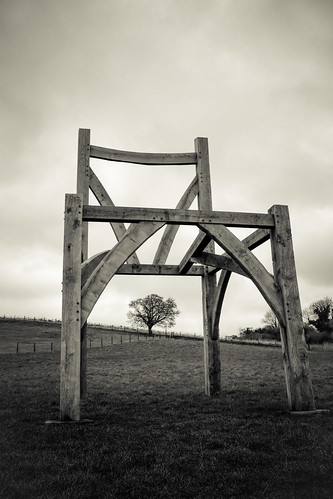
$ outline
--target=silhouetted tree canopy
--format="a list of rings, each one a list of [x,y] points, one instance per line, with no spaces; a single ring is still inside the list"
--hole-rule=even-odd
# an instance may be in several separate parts
[[[324,298],[313,303],[302,311],[304,327],[305,337],[308,346],[318,344],[320,344],[333,341],[333,299],[329,297],[324,297]],[[244,338],[255,339],[271,339],[280,340],[280,333],[277,320],[273,312],[270,309],[265,315],[262,321],[265,327],[261,328],[243,328],[240,332],[240,336]]]
[[[272,310],[268,310],[262,320],[263,324],[267,326],[267,327],[271,327],[273,329],[280,327],[277,319],[273,311]]]
[[[313,302],[310,306],[308,310],[309,318],[308,323],[312,325],[320,332],[330,331],[333,330],[332,317],[332,312],[333,302],[332,298],[328,297],[324,297],[323,299]]]
[[[165,300],[160,296],[156,294],[150,294],[144,298],[140,298],[132,301],[129,304],[130,311],[128,313],[128,317],[130,322],[140,327],[147,326],[149,335],[152,335],[152,328],[157,324],[166,327],[171,327],[175,325],[175,318],[180,313],[174,300],[171,297]]]

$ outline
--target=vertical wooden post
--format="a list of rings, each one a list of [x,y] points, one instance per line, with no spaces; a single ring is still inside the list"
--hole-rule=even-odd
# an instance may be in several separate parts
[[[78,142],[77,180],[77,193],[82,195],[83,199],[83,204],[89,204],[89,184],[90,164],[89,166],[90,158],[90,129],[79,129]],[[87,394],[87,322],[81,326],[81,398],[85,398]],[[88,223],[83,221],[82,228],[81,262],[84,262],[88,257]]]
[[[215,291],[216,279],[215,274],[209,274],[207,266],[205,267],[203,276],[202,277],[202,295],[203,315],[204,349],[205,390],[205,393],[210,396],[215,396],[219,394],[221,390],[221,373],[220,354],[219,335],[218,328],[214,330],[214,319],[213,314],[215,298]]]
[[[305,339],[301,308],[294,256],[288,206],[275,205],[268,211],[275,216],[275,227],[271,232],[271,243],[274,275],[277,283],[281,290],[282,302],[284,310],[285,324],[280,326],[282,348],[289,406],[291,411],[307,411],[315,409],[315,405],[310,375],[308,357]]]
[[[81,325],[80,321],[81,309],[81,254],[82,232],[82,195],[67,194],[65,205],[64,249],[63,258],[63,276],[62,309],[61,354],[60,411],[60,420],[65,421],[71,420],[75,421],[80,419],[80,374],[81,352]]]
[[[204,339],[204,358],[205,380],[205,392],[207,395],[214,396],[219,394],[221,389],[221,373],[220,356],[219,333],[218,325],[214,319],[213,312],[216,293],[216,275],[208,273],[208,267],[205,267],[204,274],[202,278],[203,327]],[[212,210],[212,200],[209,161],[208,142],[207,138],[195,138],[195,150],[197,154],[197,164],[196,168],[199,189],[198,196],[198,206],[199,210]],[[214,253],[214,243],[212,240],[207,247],[207,251]]]

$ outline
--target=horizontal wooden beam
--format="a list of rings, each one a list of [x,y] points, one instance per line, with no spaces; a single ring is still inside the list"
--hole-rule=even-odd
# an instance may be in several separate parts
[[[83,221],[110,222],[118,221],[127,222],[162,222],[170,224],[188,225],[207,224],[218,224],[230,227],[257,228],[274,228],[274,216],[269,214],[215,211],[190,210],[178,209],[150,208],[130,207],[96,206],[91,206],[85,205],[83,208]]]
[[[183,259],[180,265],[175,266],[165,265],[123,265],[118,273],[123,275],[128,274],[147,275],[202,275],[203,271],[200,266],[193,266],[193,263],[200,263],[215,266],[211,260],[206,262],[200,259],[200,254],[207,245],[210,239],[206,234],[200,232]],[[83,286],[91,274],[100,262],[108,254],[109,249],[93,256],[89,259],[82,263],[81,267],[82,271],[81,280]],[[270,235],[270,231],[265,229],[258,229],[243,240],[249,249],[253,249],[269,239]],[[222,260],[214,260],[217,265],[216,272],[221,268],[228,269],[240,274],[242,270],[226,253],[218,257],[223,258],[223,266],[220,266]],[[235,265],[231,270],[230,265]],[[218,255],[208,254],[211,256],[216,256]],[[144,272],[149,272],[148,274],[144,274]],[[207,254],[203,253],[204,257]],[[190,257],[193,257],[191,262]]]
[[[189,153],[149,153],[125,151],[107,148],[91,145],[90,148],[90,157],[109,161],[122,162],[147,165],[188,165],[197,163],[197,155],[195,152]]]
[[[179,265],[160,265],[146,264],[134,265],[124,264],[117,270],[116,275],[129,275],[127,274],[135,275],[160,275],[177,276],[181,275],[179,269]],[[186,276],[203,276],[203,266],[192,266],[192,267]]]

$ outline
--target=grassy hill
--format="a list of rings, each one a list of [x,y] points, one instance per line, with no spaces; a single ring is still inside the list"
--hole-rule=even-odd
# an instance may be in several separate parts
[[[34,351],[46,351],[51,349],[51,341],[52,343],[52,351],[60,349],[61,328],[61,322],[43,320],[0,318],[0,353],[15,353],[17,350],[17,343],[19,343],[18,349],[20,353],[25,353]],[[111,343],[129,342],[130,338],[128,336],[130,331],[127,327],[126,331],[122,330],[94,325],[88,324],[88,347],[101,345],[101,338],[104,344]]]
[[[243,345],[221,344],[221,357],[223,369],[223,392],[220,398],[208,398],[203,393],[203,342],[165,339],[160,340],[126,343],[88,350],[88,398],[82,405],[82,417],[94,419],[91,425],[45,425],[45,419],[58,419],[59,403],[59,353],[3,354],[0,359],[0,421],[1,427],[0,496],[7,499],[34,498],[173,498],[331,498],[333,487],[333,466],[331,457],[333,452],[332,395],[333,364],[331,352],[309,352],[317,407],[332,409],[330,414],[308,417],[292,416],[286,411],[287,401],[280,349]]]

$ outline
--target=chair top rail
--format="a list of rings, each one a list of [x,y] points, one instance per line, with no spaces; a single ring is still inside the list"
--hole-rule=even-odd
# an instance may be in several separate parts
[[[90,145],[90,157],[109,161],[122,162],[146,165],[195,165],[197,162],[197,153],[193,152],[189,153],[150,153],[127,151],[116,150],[93,145]]]

